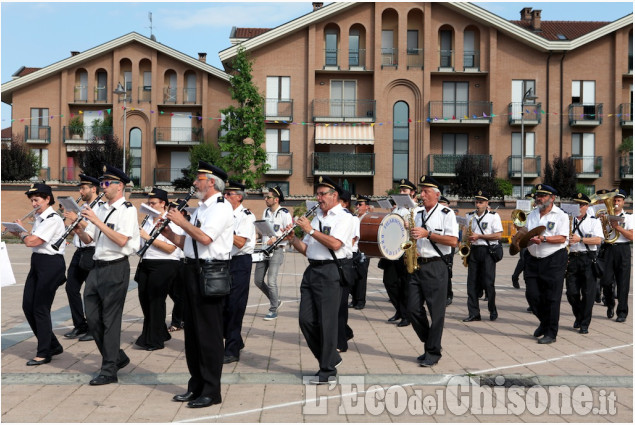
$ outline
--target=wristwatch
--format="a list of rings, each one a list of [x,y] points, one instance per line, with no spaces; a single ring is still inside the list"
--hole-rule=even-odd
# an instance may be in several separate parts
[[[309,236],[313,236],[314,232],[315,234],[315,229],[311,229],[310,233],[309,231]]]
[[[547,243],[547,237],[545,236],[544,235],[542,241],[545,243]]]

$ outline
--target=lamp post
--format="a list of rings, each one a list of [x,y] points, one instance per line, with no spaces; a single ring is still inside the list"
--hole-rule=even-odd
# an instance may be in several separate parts
[[[524,120],[524,108],[526,100],[536,100],[538,96],[532,95],[532,88],[529,88],[524,94],[521,103],[521,189],[520,198],[523,199],[525,195],[524,182],[524,170],[525,148],[525,143]]]
[[[126,100],[127,92],[119,81],[117,88],[112,92],[116,95],[124,95],[124,102],[123,109],[124,113],[123,118],[123,165],[122,170],[125,174],[126,170],[126,118],[127,114],[126,107]]]

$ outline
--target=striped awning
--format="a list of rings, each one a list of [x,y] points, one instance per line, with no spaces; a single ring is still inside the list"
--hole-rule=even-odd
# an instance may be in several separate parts
[[[315,127],[315,144],[322,144],[359,145],[374,145],[374,134],[373,127],[366,125],[358,125],[354,126],[350,125],[341,125],[335,126],[333,125],[325,126],[320,125]]]

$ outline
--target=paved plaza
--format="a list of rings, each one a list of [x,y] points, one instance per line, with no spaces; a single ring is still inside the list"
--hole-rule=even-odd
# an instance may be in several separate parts
[[[8,244],[8,250],[17,284],[2,288],[2,422],[294,422],[633,422],[633,323],[631,314],[624,324],[606,319],[606,308],[596,303],[588,335],[582,335],[572,328],[574,318],[564,295],[557,343],[540,346],[532,335],[538,320],[528,312],[521,278],[521,290],[512,288],[510,277],[518,258],[506,256],[499,264],[496,282],[498,321],[489,322],[486,303],[481,301],[483,321],[467,323],[466,288],[467,271],[457,256],[454,267],[454,303],[447,308],[441,361],[432,368],[420,368],[415,358],[424,351],[411,326],[400,328],[386,321],[394,312],[386,296],[376,258],[371,260],[366,309],[349,311],[349,323],[355,334],[338,370],[338,385],[304,386],[303,375],[312,376],[319,366],[310,352],[298,327],[299,285],[307,260],[298,253],[288,252],[280,272],[282,307],[277,321],[262,321],[270,303],[252,283],[243,329],[245,346],[239,362],[223,367],[222,404],[195,410],[170,400],[174,394],[185,392],[188,375],[184,353],[183,332],[174,332],[165,349],[152,352],[136,349],[133,343],[141,331],[143,320],[135,282],[131,280],[124,310],[121,343],[132,363],[119,372],[119,383],[97,387],[87,385],[100,367],[101,358],[94,342],[82,342],[61,337],[72,327],[64,286],[59,288],[53,307],[53,326],[65,351],[43,366],[29,367],[24,364],[36,354],[36,342],[21,310],[22,292],[29,267],[30,251],[22,245]],[[68,265],[75,248],[69,245],[65,254]],[[131,259],[132,277],[138,259]],[[632,293],[628,302],[633,309]]]

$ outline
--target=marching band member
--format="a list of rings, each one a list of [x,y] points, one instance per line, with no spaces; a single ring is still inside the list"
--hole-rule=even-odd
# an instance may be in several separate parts
[[[348,341],[354,337],[354,333],[348,324],[348,301],[349,293],[352,288],[347,285],[342,285],[341,292],[340,304],[338,312],[338,329],[337,352],[346,352],[348,349]],[[345,242],[348,248],[351,252],[351,258],[354,259],[355,255],[358,251],[357,243],[359,239],[359,221],[352,214],[350,210],[351,198],[351,193],[346,190],[342,190],[340,198],[340,203],[346,212],[351,214],[350,218],[353,228],[351,239]]]
[[[103,385],[118,382],[117,375],[118,370],[128,365],[130,360],[120,346],[122,314],[130,279],[130,266],[128,256],[134,253],[139,245],[139,233],[136,208],[124,198],[125,185],[130,182],[130,178],[120,169],[105,165],[100,184],[107,202],[103,203],[96,211],[84,207],[81,214],[91,223],[84,229],[78,225],[74,231],[84,243],[95,242],[95,265],[88,275],[84,292],[84,299],[87,322],[102,356],[102,363],[99,375],[90,381],[90,385]]]
[[[449,255],[445,256],[446,260],[448,263],[449,270],[448,275],[448,285],[447,292],[446,307],[453,303],[452,278],[452,273],[453,263],[456,247],[452,247]],[[444,196],[440,196],[439,200],[439,204],[445,207],[449,207],[450,203],[448,199]],[[455,216],[458,212],[458,210],[455,210]]]
[[[179,269],[181,250],[163,235],[159,235],[145,252],[138,265],[134,279],[138,284],[138,295],[144,318],[142,331],[134,344],[147,351],[159,350],[164,348],[164,342],[170,340],[171,336],[165,323],[166,315],[166,300],[170,285],[177,277]],[[168,195],[166,191],[158,188],[153,188],[149,194],[147,204],[152,208],[162,213],[168,209]],[[153,230],[162,220],[161,214],[147,221],[140,230],[141,248],[150,238]],[[178,227],[171,222],[168,224],[174,232],[179,232]]]
[[[567,214],[554,204],[557,191],[553,187],[543,184],[537,184],[535,188],[535,209],[530,212],[527,217],[527,226],[528,232],[539,226],[545,226],[544,232],[540,235],[532,237],[528,246],[528,253],[525,258],[524,276],[526,285],[526,297],[532,311],[541,322],[534,333],[534,337],[539,338],[538,344],[549,344],[555,342],[557,336],[561,302],[567,261],[566,245],[568,240],[569,230],[569,219]]]
[[[361,195],[357,195],[356,204],[356,219],[358,223],[356,237],[357,235],[357,240],[354,246],[354,259],[359,275],[355,282],[355,284],[351,290],[352,301],[348,305],[349,308],[354,308],[361,311],[365,306],[366,301],[367,281],[367,277],[370,261],[358,248],[357,242],[358,243],[360,236],[360,227],[363,216],[370,211],[370,198]]]
[[[596,288],[594,275],[592,269],[592,260],[596,257],[597,249],[603,239],[601,221],[588,214],[590,199],[586,194],[578,193],[574,201],[580,205],[580,215],[572,220],[572,233],[569,240],[570,248],[566,276],[566,295],[572,309],[575,320],[573,327],[583,334],[588,334],[588,330],[591,320]]]

